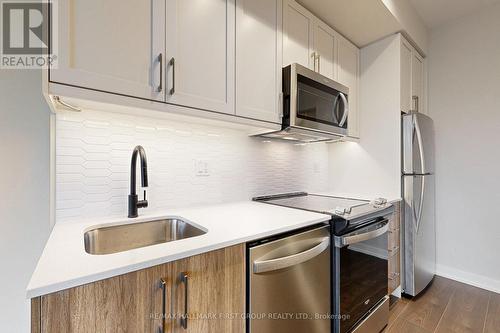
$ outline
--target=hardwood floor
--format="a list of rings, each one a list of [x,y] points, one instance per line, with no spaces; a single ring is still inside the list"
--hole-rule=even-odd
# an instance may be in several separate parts
[[[391,309],[389,323],[384,333],[473,333],[500,333],[500,294],[495,293],[437,276],[425,292],[420,296],[410,300],[403,298]]]

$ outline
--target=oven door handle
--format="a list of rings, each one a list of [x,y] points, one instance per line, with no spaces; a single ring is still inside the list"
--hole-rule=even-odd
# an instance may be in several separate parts
[[[383,220],[375,224],[342,236],[334,236],[335,247],[343,247],[348,245],[357,243],[361,242],[378,237],[378,236],[382,235],[388,231],[389,223],[388,219]],[[365,232],[362,230],[369,230]]]
[[[274,259],[266,260],[260,260],[260,258],[254,261],[253,266],[253,272],[256,274],[268,272],[286,268],[300,264],[309,260],[319,255],[323,252],[329,247],[330,243],[330,237],[324,237],[319,239],[320,243],[309,249],[305,251],[292,255]]]

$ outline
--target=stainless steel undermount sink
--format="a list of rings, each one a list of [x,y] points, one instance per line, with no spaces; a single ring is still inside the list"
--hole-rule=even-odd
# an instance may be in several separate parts
[[[84,243],[86,252],[93,255],[99,255],[116,253],[157,244],[169,242],[202,235],[207,232],[199,228],[180,219],[173,218],[171,219],[165,219],[136,223],[99,227],[89,230],[84,233]]]

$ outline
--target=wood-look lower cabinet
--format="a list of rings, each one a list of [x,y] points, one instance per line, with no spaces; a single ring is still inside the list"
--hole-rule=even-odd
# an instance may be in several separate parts
[[[193,333],[210,332],[217,333],[221,332],[230,333],[244,332],[245,324],[244,318],[245,296],[244,246],[236,246],[180,260],[173,263],[173,298],[174,302],[173,309],[174,317],[179,317],[174,321],[173,332],[186,333]]]
[[[57,332],[91,333],[100,332],[214,332],[244,333],[243,317],[245,300],[244,252],[245,248],[243,244],[168,263],[42,296],[32,300],[32,332],[50,333]],[[186,275],[186,280],[180,277]]]

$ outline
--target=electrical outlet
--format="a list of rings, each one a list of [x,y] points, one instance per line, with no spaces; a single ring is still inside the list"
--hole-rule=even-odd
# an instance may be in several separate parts
[[[200,177],[206,176],[210,176],[209,165],[208,161],[206,160],[198,159],[194,161],[195,176],[202,176]]]

